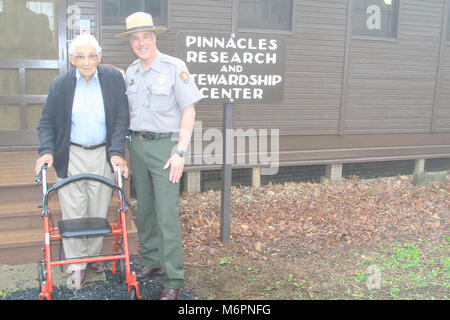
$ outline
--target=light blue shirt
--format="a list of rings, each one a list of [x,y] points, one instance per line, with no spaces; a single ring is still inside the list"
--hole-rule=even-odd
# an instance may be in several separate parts
[[[86,85],[86,81],[80,74],[78,70],[76,70],[76,75],[77,81],[72,109],[71,130],[71,135],[70,140],[71,142],[83,145],[95,145],[105,142],[106,136],[106,129],[104,105],[100,83],[98,77],[98,70],[93,76],[88,85]]]

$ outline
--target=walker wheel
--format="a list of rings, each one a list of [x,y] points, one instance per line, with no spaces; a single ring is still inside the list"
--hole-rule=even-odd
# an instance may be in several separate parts
[[[39,296],[39,300],[51,300],[51,298],[50,293],[41,293]]]
[[[39,262],[37,265],[37,270],[38,276],[37,281],[38,279],[39,285],[40,285],[46,280],[44,276],[44,267],[42,262]]]
[[[129,291],[129,296],[130,300],[136,300],[140,299],[138,297],[137,290],[139,290],[135,287],[137,286],[130,286]]]
[[[116,265],[118,269],[117,271],[118,271],[119,280],[121,283],[125,283],[126,281],[126,274],[125,261],[123,260],[118,260]]]

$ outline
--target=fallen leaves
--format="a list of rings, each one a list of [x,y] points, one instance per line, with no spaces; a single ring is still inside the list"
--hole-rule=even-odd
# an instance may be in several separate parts
[[[351,179],[340,182],[320,184],[308,183],[290,183],[253,187],[232,188],[231,217],[231,238],[233,243],[241,247],[247,254],[263,256],[275,253],[275,244],[295,238],[306,245],[319,246],[339,242],[347,244],[367,241],[392,239],[399,235],[408,235],[418,237],[438,237],[449,230],[450,196],[450,184],[439,182],[423,186],[413,186],[410,175],[391,178],[382,178],[367,180]],[[183,240],[186,254],[199,257],[222,246],[219,240],[220,230],[220,212],[221,194],[219,190],[193,194],[183,194],[180,200],[180,219],[183,235]]]

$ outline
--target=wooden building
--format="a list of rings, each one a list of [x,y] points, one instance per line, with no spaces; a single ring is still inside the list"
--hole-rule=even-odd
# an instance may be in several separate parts
[[[283,101],[267,104],[253,102],[234,105],[233,127],[245,130],[279,129],[279,166],[326,164],[330,178],[346,163],[413,159],[450,158],[450,47],[449,0],[128,0],[35,0],[0,0],[0,251],[0,263],[18,263],[28,259],[8,259],[5,252],[34,246],[41,235],[39,211],[35,207],[38,190],[34,184],[33,168],[36,157],[37,137],[36,128],[51,79],[68,69],[67,44],[87,24],[103,48],[103,62],[124,69],[135,59],[127,40],[117,40],[113,36],[125,29],[125,17],[134,10],[151,12],[156,24],[166,26],[169,31],[158,36],[158,47],[163,53],[177,55],[177,36],[180,31],[199,33],[276,36],[285,39]],[[202,124],[201,132],[194,136],[194,143],[201,143],[200,151],[209,143],[202,132],[212,128],[222,129],[222,105],[206,99],[197,106],[197,118]],[[186,169],[189,190],[198,190],[198,170],[218,169],[220,165],[194,161]],[[37,261],[31,252],[28,261]],[[251,163],[235,167],[254,167]],[[196,148],[191,153],[196,156]]]

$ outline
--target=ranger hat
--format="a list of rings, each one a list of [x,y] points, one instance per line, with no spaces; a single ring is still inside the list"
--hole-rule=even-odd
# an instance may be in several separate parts
[[[126,17],[126,27],[127,31],[122,33],[116,34],[114,38],[126,38],[131,34],[135,32],[142,31],[151,31],[157,33],[161,33],[167,31],[165,27],[154,27],[153,20],[151,14],[143,12],[136,12]]]

